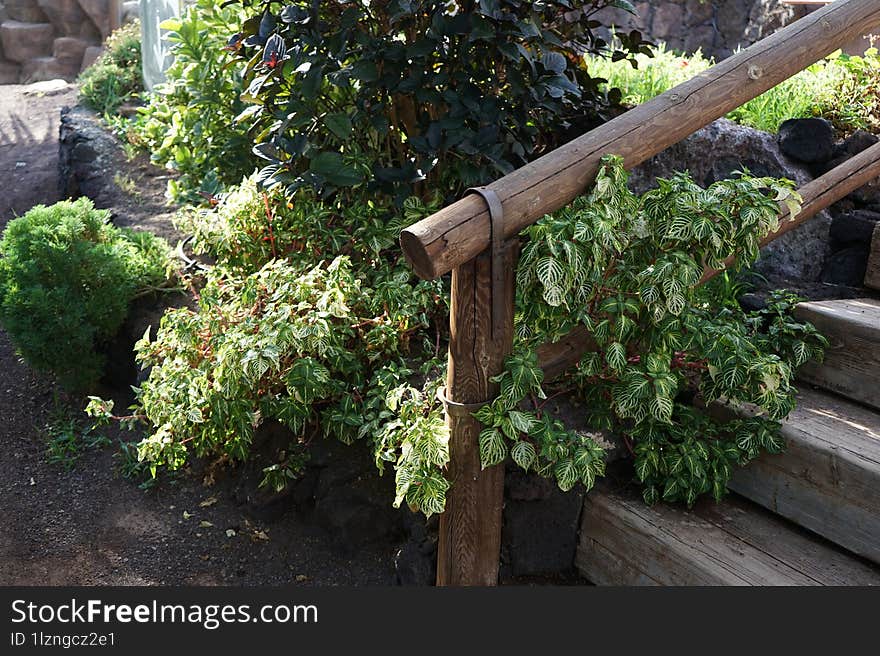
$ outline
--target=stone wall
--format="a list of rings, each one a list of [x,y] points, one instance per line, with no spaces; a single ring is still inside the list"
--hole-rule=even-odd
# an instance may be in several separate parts
[[[622,10],[604,10],[596,17],[604,23],[615,25],[618,31],[636,29],[642,32],[648,39],[656,42],[663,41],[671,48],[692,52],[700,48],[705,55],[721,59],[730,55],[739,47],[746,47],[806,14],[808,9],[784,5],[778,0],[651,0],[634,3],[638,13],[637,18]]]
[[[0,0],[0,84],[25,83],[58,78],[72,81],[82,69],[91,64],[101,51],[101,44],[118,21],[111,18],[111,9],[120,6],[111,0]]]

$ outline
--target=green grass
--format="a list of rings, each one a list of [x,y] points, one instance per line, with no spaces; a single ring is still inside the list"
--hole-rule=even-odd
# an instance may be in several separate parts
[[[728,117],[738,123],[769,132],[776,132],[780,123],[790,118],[823,117],[829,119],[842,132],[847,133],[859,128],[880,131],[880,57],[875,49],[871,49],[861,58],[836,53],[808,68],[730,113]],[[607,79],[609,88],[621,88],[624,103],[634,106],[642,103],[708,69],[715,62],[704,57],[699,51],[692,55],[685,55],[669,50],[661,43],[656,49],[653,59],[644,55],[636,56],[639,66],[635,69],[625,61],[612,62],[608,59],[587,56],[585,63],[592,75]]]
[[[56,412],[46,427],[47,445],[47,459],[50,464],[58,465],[68,470],[72,469],[81,456],[88,450],[105,447],[111,444],[110,439],[101,434],[93,432],[92,428],[85,426],[77,419],[64,412]]]
[[[80,96],[85,103],[102,115],[113,115],[121,105],[136,99],[143,91],[143,84],[141,74],[141,40],[139,23],[135,21],[121,27],[108,36],[105,50],[91,66],[81,73],[78,79]]]

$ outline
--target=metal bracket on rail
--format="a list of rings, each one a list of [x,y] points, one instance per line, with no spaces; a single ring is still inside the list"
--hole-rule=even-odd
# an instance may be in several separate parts
[[[503,286],[504,280],[503,261],[504,249],[503,214],[503,205],[495,192],[487,187],[474,187],[466,190],[466,194],[476,194],[482,197],[488,208],[490,219],[490,241],[492,292],[492,336],[493,340],[501,339],[500,332],[505,311],[504,304]]]

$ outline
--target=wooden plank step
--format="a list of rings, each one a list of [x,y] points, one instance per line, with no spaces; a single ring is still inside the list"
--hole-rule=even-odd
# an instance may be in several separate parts
[[[763,456],[735,473],[729,485],[730,489],[788,519],[823,536],[855,553],[880,564],[880,414],[827,393],[802,388],[798,398],[798,406],[783,424],[782,432],[788,444],[784,454]]]
[[[798,378],[856,401],[880,409],[880,301],[872,299],[848,299],[828,301],[800,303],[794,313],[799,319],[813,323],[830,341],[823,364],[808,363],[799,370]]]
[[[880,569],[738,497],[732,497],[716,505],[712,500],[701,501],[690,511],[664,504],[647,507],[634,492],[617,489],[606,483],[598,486],[586,496],[575,566],[583,577],[599,585],[880,585]]]

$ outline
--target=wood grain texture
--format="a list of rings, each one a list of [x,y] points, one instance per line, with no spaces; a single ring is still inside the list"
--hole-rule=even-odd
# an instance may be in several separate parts
[[[831,4],[799,20],[686,82],[635,108],[489,185],[499,195],[505,211],[504,237],[511,238],[541,217],[566,205],[585,190],[594,179],[602,156],[613,153],[622,156],[627,167],[631,168],[798,72],[851,40],[880,25],[880,4],[875,0],[848,0]],[[469,195],[403,231],[400,239],[404,253],[418,275],[428,279],[435,278],[472,259],[487,247],[490,230],[489,214],[482,199]]]
[[[880,409],[880,301],[869,299],[848,299],[829,301],[800,303],[794,313],[799,319],[813,323],[819,331],[829,339],[830,344],[826,351],[823,363],[808,363],[797,372],[800,379],[864,404]]]
[[[504,477],[504,465],[481,470],[478,438],[483,426],[470,415],[458,416],[447,414],[450,433],[450,462],[447,475],[453,484],[447,495],[446,510],[440,517],[437,577],[437,585],[497,585],[500,556]],[[467,404],[491,401],[498,393],[497,385],[489,380],[502,370],[504,358],[511,352],[513,335],[514,275],[517,245],[509,243],[504,254],[504,281],[499,291],[503,296],[506,315],[501,319],[502,330],[497,341],[492,340],[492,290],[491,259],[485,254],[455,269],[452,276],[449,361],[446,392],[448,400]]]
[[[798,397],[798,406],[784,422],[782,432],[788,446],[783,454],[763,456],[735,473],[729,484],[730,489],[855,553],[880,564],[880,415],[863,407],[817,390],[802,389]]]
[[[880,290],[880,223],[879,221],[873,233],[870,251],[864,283],[865,286],[873,289]]]
[[[701,502],[691,511],[662,504],[648,507],[635,495],[602,485],[593,490],[585,500],[576,566],[584,577],[600,585],[880,585],[880,571],[819,538],[802,531],[743,499],[731,498],[719,504],[709,501]]]

